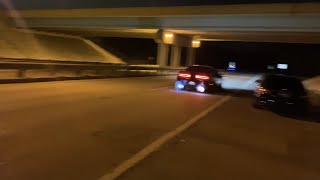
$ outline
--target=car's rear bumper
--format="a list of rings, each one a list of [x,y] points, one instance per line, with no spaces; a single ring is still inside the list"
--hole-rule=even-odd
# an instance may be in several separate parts
[[[185,80],[177,80],[176,83],[176,87],[177,89],[190,90],[197,90],[198,85],[199,86],[202,86],[207,90],[214,87],[214,83],[212,83],[205,81],[201,81]],[[182,86],[179,87],[181,88],[177,88],[177,84]],[[182,87],[183,85],[183,89]]]

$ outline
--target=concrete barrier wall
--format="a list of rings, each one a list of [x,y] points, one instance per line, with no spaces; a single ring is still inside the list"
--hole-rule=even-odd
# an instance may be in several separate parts
[[[97,45],[89,40],[79,37],[60,34],[40,32],[23,29],[16,29],[9,26],[6,19],[7,18],[0,14],[0,58],[25,58],[29,59],[50,60],[77,61],[95,62],[112,63],[124,63],[124,61],[101,48]],[[23,23],[23,21],[19,21],[19,23]]]
[[[2,59],[0,62],[0,84],[7,83],[14,83],[37,82],[51,81],[64,80],[87,79],[103,78],[124,77],[156,76],[169,75],[175,75],[182,69],[180,68],[160,67],[156,66],[145,65],[137,66],[130,66],[123,64],[98,63],[82,62],[51,61],[37,60],[17,59],[19,60],[9,59]]]

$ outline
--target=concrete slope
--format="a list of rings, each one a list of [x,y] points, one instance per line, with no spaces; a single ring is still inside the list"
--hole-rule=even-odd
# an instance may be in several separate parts
[[[20,30],[12,28],[8,25],[4,17],[0,17],[0,58],[21,58],[36,59],[53,60],[76,61],[102,62],[109,63],[124,63],[121,59],[113,55],[100,47],[89,40],[80,37],[58,34],[50,33],[38,32],[27,30]],[[18,22],[23,23],[23,20]]]

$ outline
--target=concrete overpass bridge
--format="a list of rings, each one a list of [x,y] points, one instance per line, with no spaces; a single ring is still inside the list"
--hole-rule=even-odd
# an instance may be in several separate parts
[[[181,47],[188,47],[187,64],[194,64],[194,48],[199,47],[201,41],[240,41],[263,42],[307,43],[320,43],[320,3],[285,3],[283,4],[257,4],[223,5],[189,6],[161,7],[143,7],[109,8],[73,9],[61,9],[31,10],[9,11],[9,15],[15,20],[13,22],[16,27],[25,28],[88,37],[119,37],[142,38],[153,38],[158,44],[158,55],[157,60],[159,65],[166,66],[169,55],[169,48],[172,47],[170,65],[173,66],[180,66]],[[20,18],[26,23],[21,23]]]

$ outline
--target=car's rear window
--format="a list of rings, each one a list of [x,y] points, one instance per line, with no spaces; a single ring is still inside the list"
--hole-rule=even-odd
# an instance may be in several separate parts
[[[190,66],[192,67],[188,67],[187,70],[188,71],[193,72],[197,72],[210,73],[214,72],[214,68],[203,66]]]
[[[297,91],[304,91],[304,88],[300,80],[296,78],[283,76],[270,76],[266,77],[262,85],[267,88],[276,90],[285,89]]]

